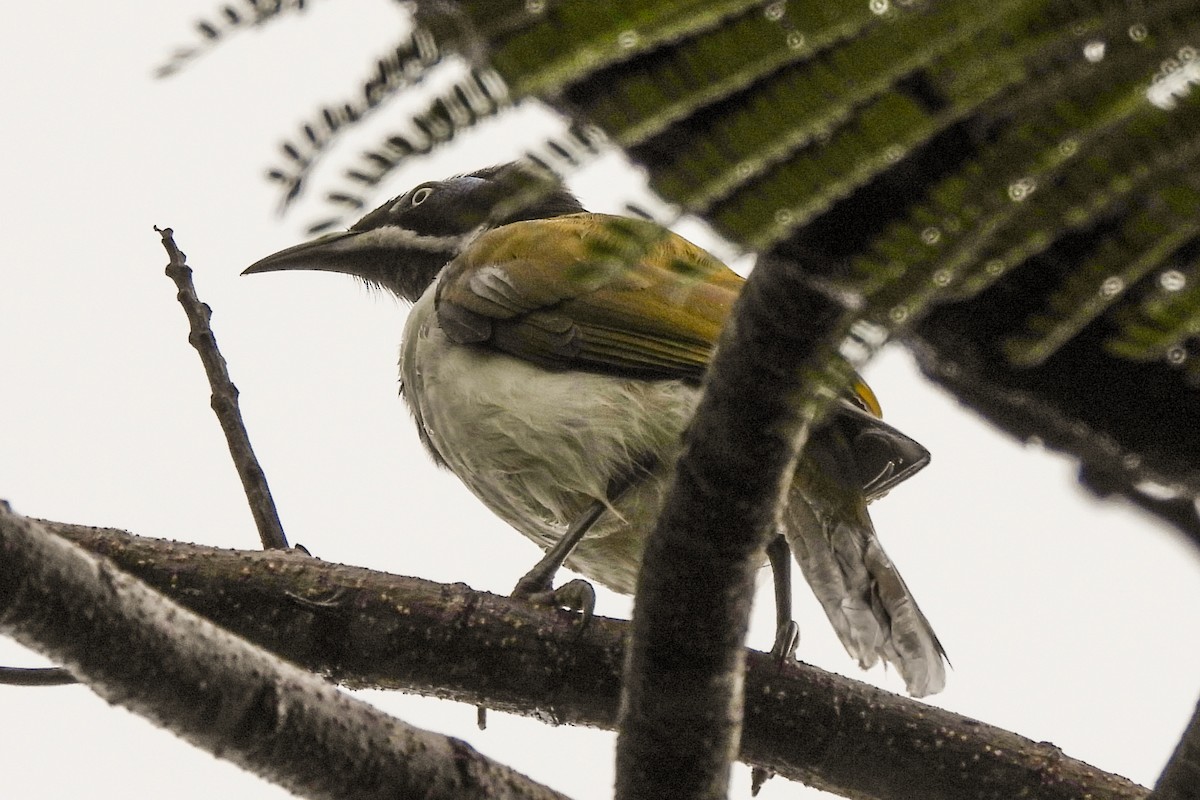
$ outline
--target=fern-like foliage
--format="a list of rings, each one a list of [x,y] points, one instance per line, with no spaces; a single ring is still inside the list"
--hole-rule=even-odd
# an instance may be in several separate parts
[[[260,26],[285,13],[304,11],[309,4],[308,0],[240,0],[221,5],[213,15],[196,21],[194,27],[199,39],[197,43],[177,47],[166,61],[155,70],[156,77],[167,77],[177,72],[211,48],[215,44],[232,34],[248,27]]]
[[[1156,274],[1156,278],[1139,299],[1114,313],[1116,329],[1105,344],[1109,352],[1119,357],[1143,362],[1158,361],[1186,369],[1193,384],[1200,384],[1200,291],[1200,241],[1194,240],[1176,252],[1168,263],[1172,265]]]
[[[515,95],[548,95],[607,66],[704,33],[719,32],[724,22],[747,9],[765,9],[778,4],[755,0],[657,0],[611,0],[600,6],[590,0],[562,0],[530,3],[514,0],[498,3],[488,0],[471,0],[454,4],[457,13],[447,19],[441,14],[442,4],[431,4],[425,20],[432,27],[453,37],[463,18],[470,19],[470,29],[477,43],[484,39],[490,63],[510,82]]]
[[[686,207],[702,214],[742,187],[754,188],[752,180],[792,158],[810,158],[799,154],[806,146],[826,140],[843,125],[854,125],[854,116],[882,113],[866,108],[873,103],[895,103],[885,95],[902,96],[892,89],[912,70],[980,31],[1005,4],[999,3],[980,13],[972,2],[943,4],[931,15],[902,14],[890,25],[882,25],[864,4],[850,5],[839,19],[826,7],[822,28],[814,28],[815,20],[790,20],[783,46],[797,43],[792,62],[761,75],[735,70],[719,75],[731,66],[718,48],[704,49],[708,62],[692,57],[688,74],[698,83],[674,102],[683,109],[693,102],[703,109],[667,131],[642,121],[624,135],[637,157],[660,165],[656,185],[664,194],[681,198]],[[746,40],[731,45],[744,50],[753,50],[753,27],[745,23],[731,28],[729,34],[747,32]],[[739,89],[710,99],[702,87],[709,84]],[[736,226],[754,225],[748,220],[730,222]],[[893,147],[889,158],[894,161],[899,152]],[[738,216],[725,207],[726,217]]]
[[[288,163],[271,174],[293,198],[333,135],[420,78],[406,65],[435,63],[428,54],[454,53],[471,68],[465,80],[407,119],[350,168],[328,199],[341,210],[321,228],[361,209],[391,171],[523,98],[538,98],[576,121],[566,141],[541,146],[534,158],[561,172],[592,156],[606,135],[647,168],[652,186],[670,203],[701,215],[740,247],[784,257],[842,296],[853,297],[872,347],[893,332],[913,342],[929,371],[1018,435],[1034,434],[1081,457],[1087,474],[1128,490],[1148,481],[1200,496],[1200,356],[1196,355],[1200,244],[1200,59],[1200,6],[1193,0],[1130,3],[1125,0],[940,0],[830,0],[820,3],[742,0],[433,0],[415,3],[415,21],[437,46],[409,47],[367,100],[324,110],[284,150]],[[1169,435],[1151,423],[1156,418],[1176,421]]]
[[[872,244],[872,251],[857,258],[853,267],[864,285],[879,286],[878,307],[897,322],[921,313],[933,300],[975,296],[1008,271],[1049,248],[1064,233],[1099,225],[1106,215],[1122,213],[1138,192],[1150,189],[1152,176],[1165,176],[1193,160],[1196,148],[1189,135],[1196,123],[1192,106],[1169,115],[1148,102],[1144,93],[1148,76],[1133,69],[1134,61],[1115,56],[1098,64],[1059,73],[1057,92],[1048,95],[1038,92],[1018,103],[1012,100],[990,146],[930,189],[927,201],[915,205],[908,220],[898,221]]]
[[[1100,238],[1092,255],[1076,267],[1047,295],[1044,306],[1028,316],[1021,333],[1011,337],[1003,344],[1009,360],[1017,366],[1029,366],[1042,363],[1105,311],[1115,306],[1131,286],[1162,267],[1180,249],[1195,242],[1200,235],[1200,192],[1186,182],[1175,183],[1155,190],[1152,205],[1137,210],[1114,225],[1112,232]],[[1186,165],[1195,177],[1197,165],[1193,162]]]
[[[410,159],[430,152],[481,120],[495,115],[510,104],[506,85],[492,70],[469,70],[467,77],[433,100],[431,104],[410,119],[406,130],[388,133],[379,145],[363,154],[358,166],[346,170],[345,178],[356,188],[348,191],[342,190],[329,193],[326,198],[345,212],[359,212],[366,206],[369,193],[392,171]],[[340,214],[310,226],[310,232],[319,232],[340,223],[345,215]]]
[[[338,104],[323,106],[311,121],[301,124],[301,137],[283,142],[280,148],[286,160],[282,167],[272,168],[268,173],[269,179],[281,183],[285,189],[281,207],[285,208],[300,194],[311,171],[321,156],[340,132],[358,122],[401,90],[420,84],[432,68],[442,61],[442,53],[434,37],[426,30],[418,28],[390,52],[377,59],[369,76],[363,81],[357,96]],[[462,93],[462,104],[471,109],[487,104],[476,102],[476,94],[464,89]]]

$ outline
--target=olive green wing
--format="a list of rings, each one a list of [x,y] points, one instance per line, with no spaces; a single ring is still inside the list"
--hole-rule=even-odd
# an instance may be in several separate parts
[[[437,288],[436,305],[439,322],[449,338],[459,343],[485,345],[549,368],[585,370],[652,378],[698,378],[706,368],[721,329],[744,280],[704,250],[654,223],[621,217],[586,213],[510,224],[485,233],[444,270]]]

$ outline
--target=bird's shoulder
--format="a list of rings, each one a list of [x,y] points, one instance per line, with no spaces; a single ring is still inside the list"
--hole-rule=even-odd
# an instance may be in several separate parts
[[[702,372],[744,280],[704,249],[652,222],[610,215],[582,213],[509,224],[483,233],[446,268],[438,282],[436,300],[439,321],[452,341],[489,346],[546,366],[632,374],[649,377],[695,377]]]

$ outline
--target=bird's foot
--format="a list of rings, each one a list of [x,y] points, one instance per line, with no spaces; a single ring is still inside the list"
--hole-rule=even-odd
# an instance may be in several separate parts
[[[785,662],[795,660],[800,636],[798,624],[794,620],[789,620],[777,627],[775,642],[770,652],[779,667],[782,667]]]
[[[536,570],[521,579],[511,594],[513,598],[524,599],[535,604],[580,612],[582,625],[586,626],[593,615],[596,600],[594,588],[585,580],[575,579],[555,588],[536,574]]]

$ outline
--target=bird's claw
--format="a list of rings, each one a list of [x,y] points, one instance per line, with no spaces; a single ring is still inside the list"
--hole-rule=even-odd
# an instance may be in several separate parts
[[[284,595],[291,601],[300,606],[313,611],[335,608],[340,605],[346,593],[345,587],[334,587],[320,592],[312,596],[302,595],[285,590]],[[298,543],[289,548],[289,552],[300,554],[307,557],[314,558],[308,548]]]
[[[290,592],[284,593],[287,598],[299,606],[315,611],[338,607],[346,593],[345,587],[335,587],[319,594],[314,597],[304,596]]]
[[[586,626],[593,616],[596,599],[595,591],[591,584],[581,579],[574,579],[556,588],[544,584],[536,580],[532,580],[528,574],[519,581],[511,596],[515,598],[527,600],[534,604],[580,612],[582,625]]]
[[[790,620],[785,624],[781,625],[777,628],[775,641],[770,652],[778,667],[782,667],[785,662],[795,659],[800,637],[799,627],[795,621]]]

